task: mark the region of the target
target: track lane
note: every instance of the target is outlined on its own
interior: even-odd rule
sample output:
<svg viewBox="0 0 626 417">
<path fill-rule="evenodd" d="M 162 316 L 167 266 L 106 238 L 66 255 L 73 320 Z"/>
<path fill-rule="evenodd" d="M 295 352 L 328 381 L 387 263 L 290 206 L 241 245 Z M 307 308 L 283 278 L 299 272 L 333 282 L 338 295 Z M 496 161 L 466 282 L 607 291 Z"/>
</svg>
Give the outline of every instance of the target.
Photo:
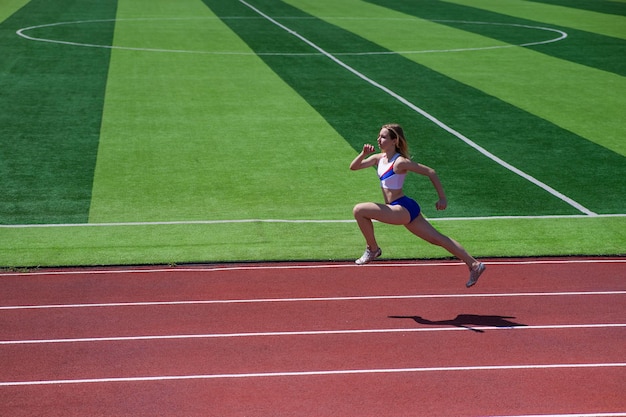
<svg viewBox="0 0 626 417">
<path fill-rule="evenodd" d="M 345 416 L 374 417 L 385 416 L 474 417 L 492 415 L 508 415 L 586 413 L 595 413 L 626 410 L 626 401 L 616 394 L 623 388 L 624 371 L 620 369 L 592 369 L 556 370 L 479 371 L 468 373 L 438 373 L 367 375 L 349 375 L 291 378 L 265 378 L 255 379 L 145 382 L 106 384 L 65 385 L 38 387 L 11 387 L 0 390 L 6 409 L 14 410 L 13 417 L 37 415 L 58 416 L 117 416 L 121 415 L 148 416 L 280 416 L 301 417 L 338 415 Z"/>
<path fill-rule="evenodd" d="M 537 292 L 625 290 L 626 258 L 617 258 L 578 260 L 570 259 L 534 260 L 486 260 L 488 268 L 478 285 L 467 291 L 464 286 L 468 274 L 465 265 L 452 261 L 414 262 L 409 263 L 379 262 L 363 267 L 342 263 L 320 264 L 252 264 L 205 267 L 123 268 L 56 270 L 39 270 L 28 273 L 0 273 L 3 290 L 0 294 L 0 306 L 93 303 L 171 300 L 272 298 L 330 297 L 362 295 L 427 294 L 498 292 Z"/>
<path fill-rule="evenodd" d="M 516 297 L 504 297 L 436 298 L 274 302 L 219 304 L 138 306 L 11 310 L 0 311 L 1 341 L 22 340 L 161 335 L 249 333 L 262 332 L 317 331 L 430 327 L 437 326 L 482 326 L 585 324 L 625 323 L 623 312 L 614 306 L 621 303 L 626 294 L 560 295 L 551 295 Z"/>
<path fill-rule="evenodd" d="M 3 346 L 0 351 L 7 361 L 0 371 L 0 382 L 20 381 L 147 377 L 154 376 L 247 374 L 347 370 L 463 367 L 468 366 L 509 366 L 526 365 L 615 363 L 626 362 L 622 345 L 609 341 L 617 339 L 626 340 L 626 328 L 616 329 L 597 329 L 527 330 L 491 330 L 481 334 L 470 331 L 460 332 L 410 333 L 389 334 L 382 337 L 376 334 L 255 337 L 251 338 L 100 342 Z"/>
</svg>

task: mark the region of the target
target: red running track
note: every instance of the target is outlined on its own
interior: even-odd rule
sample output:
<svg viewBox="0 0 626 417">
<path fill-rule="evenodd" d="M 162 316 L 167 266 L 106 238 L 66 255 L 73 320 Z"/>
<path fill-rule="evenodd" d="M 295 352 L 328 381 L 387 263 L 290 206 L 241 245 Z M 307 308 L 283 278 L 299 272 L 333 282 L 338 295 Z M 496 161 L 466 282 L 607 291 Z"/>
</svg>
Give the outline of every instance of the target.
<svg viewBox="0 0 626 417">
<path fill-rule="evenodd" d="M 482 416 L 575 415 L 626 416 L 626 258 L 488 260 L 488 270 L 474 288 L 465 290 L 466 268 L 456 262 L 378 263 L 362 267 L 344 264 L 265 264 L 116 269 L 39 270 L 28 273 L 0 273 L 0 416 Z"/>
</svg>

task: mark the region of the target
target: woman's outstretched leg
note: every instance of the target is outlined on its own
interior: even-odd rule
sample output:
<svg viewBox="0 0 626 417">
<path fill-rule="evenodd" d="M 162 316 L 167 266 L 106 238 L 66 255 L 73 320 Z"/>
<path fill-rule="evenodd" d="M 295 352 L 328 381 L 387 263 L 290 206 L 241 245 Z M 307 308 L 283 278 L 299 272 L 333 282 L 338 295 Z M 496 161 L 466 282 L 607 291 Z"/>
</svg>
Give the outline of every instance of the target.
<svg viewBox="0 0 626 417">
<path fill-rule="evenodd" d="M 436 230 L 421 214 L 416 219 L 405 227 L 415 235 L 430 243 L 441 247 L 464 262 L 468 267 L 470 271 L 470 278 L 466 285 L 469 287 L 475 284 L 479 277 L 485 269 L 485 265 L 478 261 L 465 250 L 461 244 Z"/>
</svg>

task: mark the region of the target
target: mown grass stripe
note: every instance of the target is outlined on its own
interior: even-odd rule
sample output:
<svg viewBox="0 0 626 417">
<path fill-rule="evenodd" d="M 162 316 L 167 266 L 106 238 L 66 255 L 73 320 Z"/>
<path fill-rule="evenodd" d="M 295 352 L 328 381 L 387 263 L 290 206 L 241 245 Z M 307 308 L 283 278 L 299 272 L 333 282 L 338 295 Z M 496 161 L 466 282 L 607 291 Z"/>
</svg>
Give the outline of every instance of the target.
<svg viewBox="0 0 626 417">
<path fill-rule="evenodd" d="M 0 22 L 4 21 L 4 20 L 10 16 L 26 4 L 30 0 L 4 0 L 0 6 Z"/>
<path fill-rule="evenodd" d="M 626 16 L 626 3 L 607 0 L 526 0 L 532 2 L 552 5 L 591 11 L 602 13 Z"/>
<path fill-rule="evenodd" d="M 32 0 L 0 25 L 0 42 L 3 50 L 0 65 L 0 106 L 3 110 L 0 114 L 0 121 L 3 131 L 0 141 L 0 175 L 3 179 L 0 183 L 0 223 L 61 223 L 86 221 L 90 202 L 94 166 L 99 135 L 104 88 L 109 59 L 109 51 L 30 42 L 15 35 L 19 28 L 58 21 L 113 17 L 116 6 L 115 0 L 78 2 L 67 0 L 54 1 Z M 111 43 L 113 22 L 85 34 L 94 43 Z"/>
<path fill-rule="evenodd" d="M 626 36 L 626 27 L 622 16 L 582 10 L 573 6 L 565 7 L 521 0 L 508 0 L 504 2 L 496 0 L 445 0 L 445 3 L 461 5 L 493 12 L 498 14 L 551 24 L 568 28 L 624 40 Z M 590 0 L 589 4 L 595 4 L 596 0 Z M 622 2 L 622 7 L 626 7 L 626 3 Z M 568 6 L 571 1 L 567 0 Z"/>
<path fill-rule="evenodd" d="M 521 44 L 520 35 L 524 40 L 529 34 L 524 31 L 507 31 L 498 26 L 490 25 L 467 25 L 460 21 L 473 21 L 503 23 L 512 23 L 521 25 L 540 26 L 550 19 L 545 19 L 539 10 L 532 12 L 525 12 L 523 18 L 508 14 L 505 8 L 498 12 L 487 9 L 493 3 L 487 0 L 482 3 L 464 0 L 435 1 L 429 0 L 420 3 L 420 7 L 415 7 L 415 3 L 409 0 L 392 1 L 388 0 L 364 0 L 372 3 L 424 19 L 438 19 L 443 24 L 512 44 Z M 567 41 L 555 44 L 527 46 L 529 48 L 551 56 L 621 75 L 626 75 L 626 60 L 620 59 L 607 59 L 607 56 L 626 56 L 626 40 L 578 29 L 576 26 L 569 26 L 562 24 L 556 28 L 565 31 L 568 35 Z M 590 12 L 581 12 L 576 16 L 583 21 Z M 619 17 L 621 26 L 626 23 L 623 19 Z M 620 28 L 619 33 L 626 35 L 626 31 Z M 546 22 L 555 25 L 559 23 Z M 604 22 L 605 26 L 610 23 Z"/>
</svg>

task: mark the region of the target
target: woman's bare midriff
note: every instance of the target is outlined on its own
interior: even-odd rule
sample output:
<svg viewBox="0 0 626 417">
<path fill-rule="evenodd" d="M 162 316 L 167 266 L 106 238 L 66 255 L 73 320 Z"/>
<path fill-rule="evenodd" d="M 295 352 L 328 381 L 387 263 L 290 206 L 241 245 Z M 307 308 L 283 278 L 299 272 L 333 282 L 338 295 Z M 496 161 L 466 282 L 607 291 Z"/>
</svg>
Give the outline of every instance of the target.
<svg viewBox="0 0 626 417">
<path fill-rule="evenodd" d="M 381 188 L 384 198 L 386 204 L 389 204 L 394 201 L 403 196 L 404 196 L 403 190 L 401 189 L 393 189 Z"/>
</svg>

